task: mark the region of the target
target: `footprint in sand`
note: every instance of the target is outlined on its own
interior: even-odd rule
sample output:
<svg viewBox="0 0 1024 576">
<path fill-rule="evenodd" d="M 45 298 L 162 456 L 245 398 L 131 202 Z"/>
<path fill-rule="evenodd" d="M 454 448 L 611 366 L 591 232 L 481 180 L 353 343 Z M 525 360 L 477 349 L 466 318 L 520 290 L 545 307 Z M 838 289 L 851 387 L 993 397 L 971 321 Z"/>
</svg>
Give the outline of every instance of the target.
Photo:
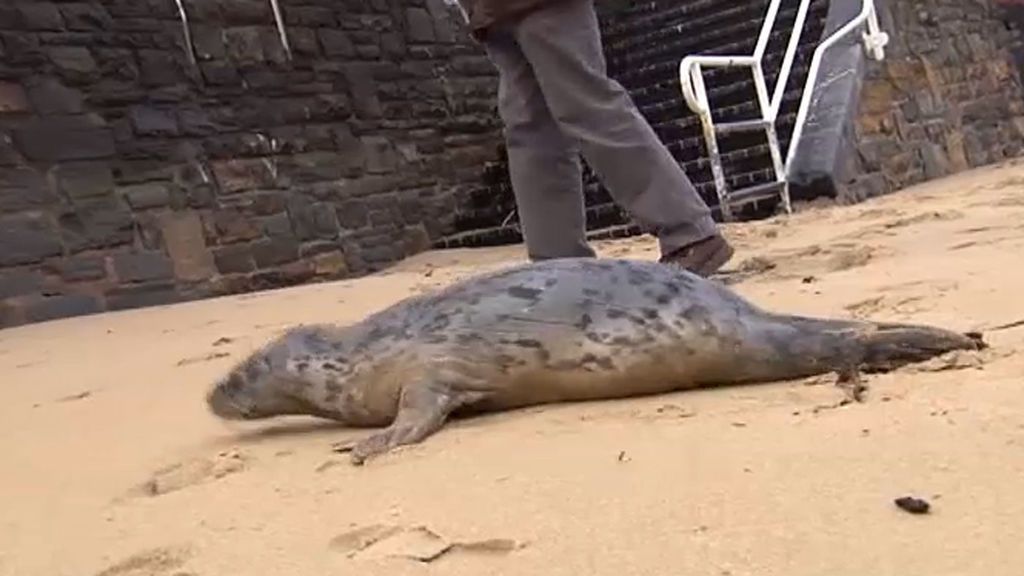
<svg viewBox="0 0 1024 576">
<path fill-rule="evenodd" d="M 245 470 L 249 459 L 237 451 L 225 451 L 212 458 L 197 458 L 163 468 L 155 472 L 152 477 L 134 490 L 136 494 L 153 497 L 163 495 L 196 485 L 214 481 Z"/>
<path fill-rule="evenodd" d="M 1015 194 L 1015 195 L 1006 196 L 998 199 L 990 205 L 992 206 L 999 207 L 1019 207 L 1024 206 L 1024 195 Z"/>
<path fill-rule="evenodd" d="M 176 363 L 176 366 L 180 367 L 200 363 L 206 362 L 218 359 L 230 357 L 232 354 L 225 352 L 214 352 L 203 355 L 187 358 L 181 360 Z"/>
<path fill-rule="evenodd" d="M 420 526 L 373 525 L 352 529 L 333 538 L 330 543 L 331 549 L 349 558 L 375 560 L 391 558 L 407 559 L 425 563 L 429 563 L 453 554 L 505 555 L 525 546 L 510 539 L 493 539 L 463 542 L 449 541 L 426 527 Z"/>
<path fill-rule="evenodd" d="M 881 248 L 869 245 L 850 243 L 837 243 L 823 246 L 818 245 L 774 255 L 752 257 L 740 263 L 736 269 L 726 274 L 723 278 L 724 283 L 730 284 L 756 277 L 771 277 L 777 279 L 807 278 L 825 272 L 839 272 L 865 266 L 886 252 Z"/>
<path fill-rule="evenodd" d="M 579 421 L 626 420 L 637 420 L 649 422 L 664 421 L 672 421 L 692 418 L 696 416 L 696 412 L 688 408 L 675 404 L 664 404 L 658 407 L 646 409 L 625 409 L 611 410 L 606 407 L 593 413 L 579 416 Z"/>
<path fill-rule="evenodd" d="M 927 310 L 929 307 L 923 304 L 927 300 L 922 296 L 906 296 L 902 297 L 890 296 L 877 296 L 854 303 L 845 307 L 855 319 L 868 319 L 882 312 L 904 314 L 909 315 Z"/>
<path fill-rule="evenodd" d="M 97 573 L 96 576 L 192 576 L 191 573 L 179 570 L 188 560 L 191 555 L 191 550 L 185 547 L 173 548 L 166 547 L 152 549 L 133 555 Z"/>
<path fill-rule="evenodd" d="M 910 226 L 926 222 L 958 220 L 964 218 L 964 214 L 956 210 L 949 210 L 945 211 L 933 211 L 900 218 L 882 223 L 881 227 L 888 230 Z"/>
</svg>

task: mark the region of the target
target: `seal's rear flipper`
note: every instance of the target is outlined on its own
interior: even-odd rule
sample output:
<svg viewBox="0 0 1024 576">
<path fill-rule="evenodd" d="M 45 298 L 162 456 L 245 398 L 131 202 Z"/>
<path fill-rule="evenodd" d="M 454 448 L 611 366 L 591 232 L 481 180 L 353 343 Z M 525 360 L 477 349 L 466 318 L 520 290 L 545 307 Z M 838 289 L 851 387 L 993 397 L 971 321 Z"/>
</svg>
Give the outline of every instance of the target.
<svg viewBox="0 0 1024 576">
<path fill-rule="evenodd" d="M 963 334 L 928 326 L 886 323 L 873 323 L 867 333 L 863 334 L 861 341 L 864 347 L 862 365 L 866 372 L 887 372 L 905 365 L 924 361 L 955 350 L 975 351 L 985 349 L 987 345 L 979 333 L 971 333 Z"/>
</svg>

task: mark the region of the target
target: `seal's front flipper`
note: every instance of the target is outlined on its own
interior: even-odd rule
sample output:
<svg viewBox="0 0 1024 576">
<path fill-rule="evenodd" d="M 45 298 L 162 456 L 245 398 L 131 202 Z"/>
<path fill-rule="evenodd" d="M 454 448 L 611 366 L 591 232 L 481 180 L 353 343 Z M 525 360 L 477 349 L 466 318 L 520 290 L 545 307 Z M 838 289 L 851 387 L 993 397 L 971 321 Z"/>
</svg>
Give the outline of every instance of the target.
<svg viewBox="0 0 1024 576">
<path fill-rule="evenodd" d="M 335 451 L 349 451 L 352 463 L 359 465 L 369 458 L 380 455 L 400 446 L 418 443 L 427 437 L 441 429 L 450 414 L 459 407 L 479 399 L 478 393 L 456 391 L 449 386 L 427 382 L 409 385 L 402 389 L 397 416 L 393 423 L 384 430 L 355 443 L 343 443 L 335 447 Z"/>
<path fill-rule="evenodd" d="M 845 367 L 837 370 L 837 379 L 836 386 L 840 388 L 844 393 L 845 397 L 843 403 L 847 404 L 855 402 L 860 403 L 864 401 L 864 394 L 867 390 L 867 386 L 864 382 L 860 372 L 856 366 L 849 365 Z"/>
</svg>

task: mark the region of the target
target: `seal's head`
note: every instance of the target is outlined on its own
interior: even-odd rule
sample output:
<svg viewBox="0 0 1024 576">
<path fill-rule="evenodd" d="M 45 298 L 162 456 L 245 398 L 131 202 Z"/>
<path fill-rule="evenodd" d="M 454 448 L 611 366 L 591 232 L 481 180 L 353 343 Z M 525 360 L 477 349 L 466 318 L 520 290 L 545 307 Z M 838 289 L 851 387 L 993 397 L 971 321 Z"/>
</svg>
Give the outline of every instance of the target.
<svg viewBox="0 0 1024 576">
<path fill-rule="evenodd" d="M 211 389 L 206 398 L 207 404 L 212 412 L 219 417 L 228 420 L 254 420 L 283 415 L 309 413 L 308 404 L 299 393 L 303 386 L 301 375 L 296 373 L 289 363 L 291 355 L 288 338 L 281 338 L 250 356 L 234 368 Z"/>
</svg>

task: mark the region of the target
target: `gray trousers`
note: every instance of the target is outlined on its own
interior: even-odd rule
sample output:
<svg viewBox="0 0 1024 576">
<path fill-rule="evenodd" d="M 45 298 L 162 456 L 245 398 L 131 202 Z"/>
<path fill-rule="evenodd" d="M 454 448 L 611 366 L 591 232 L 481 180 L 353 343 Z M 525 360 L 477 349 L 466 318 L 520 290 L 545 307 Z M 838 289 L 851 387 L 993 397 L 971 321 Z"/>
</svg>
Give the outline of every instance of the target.
<svg viewBox="0 0 1024 576">
<path fill-rule="evenodd" d="M 608 190 L 616 203 L 630 213 L 639 225 L 658 238 L 663 255 L 717 233 L 709 210 L 685 174 L 632 102 L 625 88 L 608 77 L 593 0 L 562 0 L 531 13 L 519 22 L 489 30 L 483 44 L 500 74 L 499 111 L 505 126 L 511 181 L 529 256 L 532 260 L 594 255 L 585 238 L 585 217 L 580 152 Z"/>
</svg>

